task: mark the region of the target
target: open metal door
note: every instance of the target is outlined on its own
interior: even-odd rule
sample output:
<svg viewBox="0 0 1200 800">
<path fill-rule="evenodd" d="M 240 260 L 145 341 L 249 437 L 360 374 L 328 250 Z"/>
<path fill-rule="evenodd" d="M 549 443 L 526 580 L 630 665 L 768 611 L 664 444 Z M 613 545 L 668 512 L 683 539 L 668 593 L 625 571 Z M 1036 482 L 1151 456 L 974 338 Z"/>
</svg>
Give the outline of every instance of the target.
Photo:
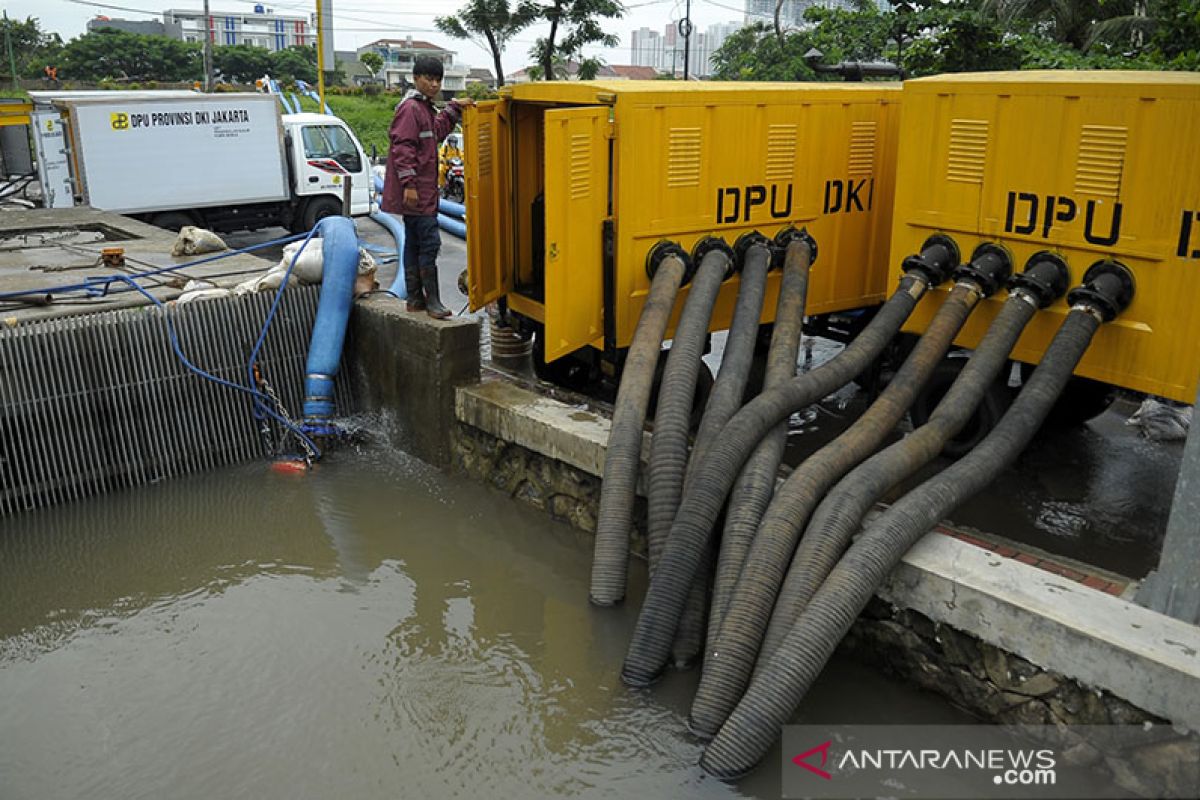
<svg viewBox="0 0 1200 800">
<path fill-rule="evenodd" d="M 505 295 L 513 288 L 511 157 L 507 100 L 479 102 L 474 108 L 467 108 L 464 116 L 465 176 L 466 204 L 468 211 L 467 237 L 468 277 L 470 308 L 476 310 Z"/>
<path fill-rule="evenodd" d="M 583 347 L 601 337 L 603 329 L 603 269 L 602 260 L 603 224 L 609 213 L 609 148 L 611 136 L 610 109 L 606 106 L 546 111 L 545 121 L 545 358 L 550 361 Z"/>
</svg>

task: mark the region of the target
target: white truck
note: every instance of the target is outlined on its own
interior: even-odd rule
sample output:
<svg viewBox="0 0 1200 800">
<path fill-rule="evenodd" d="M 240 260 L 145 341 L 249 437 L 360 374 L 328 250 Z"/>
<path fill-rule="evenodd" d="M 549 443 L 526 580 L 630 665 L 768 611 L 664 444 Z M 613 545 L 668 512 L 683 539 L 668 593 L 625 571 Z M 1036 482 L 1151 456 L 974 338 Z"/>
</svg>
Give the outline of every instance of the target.
<svg viewBox="0 0 1200 800">
<path fill-rule="evenodd" d="M 281 225 L 294 231 L 309 230 L 321 217 L 342 214 L 347 182 L 350 186 L 350 214 L 369 214 L 372 183 L 369 160 L 353 132 L 337 117 L 312 113 L 282 114 L 275 96 L 252 93 L 206 94 L 185 91 L 123 92 L 46 92 L 31 92 L 30 126 L 44 206 L 57 208 L 84 205 L 128 215 L 171 230 L 193 224 L 221 232 Z"/>
</svg>

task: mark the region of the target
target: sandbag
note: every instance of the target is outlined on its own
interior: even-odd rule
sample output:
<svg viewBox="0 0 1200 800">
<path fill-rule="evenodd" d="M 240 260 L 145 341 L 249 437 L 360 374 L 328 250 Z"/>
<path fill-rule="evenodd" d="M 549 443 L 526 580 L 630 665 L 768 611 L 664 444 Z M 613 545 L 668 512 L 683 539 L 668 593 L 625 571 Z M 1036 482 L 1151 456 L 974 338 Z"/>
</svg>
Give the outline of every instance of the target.
<svg viewBox="0 0 1200 800">
<path fill-rule="evenodd" d="M 194 226 L 182 226 L 172 248 L 171 255 L 176 256 L 194 255 L 218 252 L 228 249 L 226 243 L 214 232 Z"/>
</svg>

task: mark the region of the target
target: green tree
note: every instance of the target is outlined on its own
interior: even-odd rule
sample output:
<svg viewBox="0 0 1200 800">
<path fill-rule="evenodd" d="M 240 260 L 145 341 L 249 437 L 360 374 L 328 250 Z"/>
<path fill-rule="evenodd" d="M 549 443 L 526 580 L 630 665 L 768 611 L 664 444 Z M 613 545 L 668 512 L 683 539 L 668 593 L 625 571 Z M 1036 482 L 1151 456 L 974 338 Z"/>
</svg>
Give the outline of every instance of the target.
<svg viewBox="0 0 1200 800">
<path fill-rule="evenodd" d="M 168 81 L 194 81 L 200 78 L 202 71 L 201 44 L 188 43 L 165 36 L 136 34 L 109 28 L 89 32 L 71 41 L 63 48 L 61 77 L 84 80 L 118 79 Z"/>
<path fill-rule="evenodd" d="M 224 80 L 233 83 L 251 83 L 271 71 L 270 52 L 264 48 L 243 44 L 238 45 L 218 46 L 213 49 L 213 59 L 214 67 Z"/>
<path fill-rule="evenodd" d="M 10 64 L 6 47 L 11 44 L 18 77 L 34 78 L 43 76 L 43 69 L 49 65 L 56 65 L 62 49 L 62 42 L 58 34 L 41 31 L 39 20 L 28 16 L 23 22 L 16 19 L 0 18 L 0 48 L 6 48 L 0 52 L 0 72 L 7 74 L 10 70 Z"/>
<path fill-rule="evenodd" d="M 269 70 L 272 77 L 283 82 L 288 83 L 301 80 L 314 84 L 317 80 L 317 55 L 315 47 L 297 45 L 278 51 L 274 51 L 269 54 Z"/>
<path fill-rule="evenodd" d="M 548 35 L 537 40 L 530 53 L 541 68 L 541 75 L 554 75 L 554 55 L 560 55 L 567 60 L 576 59 L 580 65 L 580 76 L 585 77 L 589 72 L 593 78 L 602 63 L 599 59 L 581 57 L 585 46 L 597 44 L 613 48 L 619 44 L 619 39 L 616 35 L 605 32 L 601 20 L 623 18 L 625 8 L 616 0 L 550 0 L 548 4 L 539 6 L 539 17 L 551 24 Z"/>
<path fill-rule="evenodd" d="M 366 51 L 358 58 L 362 64 L 369 69 L 373 76 L 377 76 L 383 66 L 384 60 L 380 54 L 372 51 Z"/>
<path fill-rule="evenodd" d="M 1200 70 L 1200 0 L 1159 0 L 1155 5 L 1158 24 L 1149 38 L 1149 49 L 1153 57 L 1164 66 L 1171 69 Z"/>
<path fill-rule="evenodd" d="M 528 27 L 539 18 L 541 10 L 532 0 L 519 0 L 515 6 L 510 6 L 509 0 L 471 0 L 453 16 L 437 17 L 434 24 L 440 31 L 454 38 L 469 40 L 481 46 L 485 43 L 492 54 L 498 87 L 504 85 L 504 75 L 501 57 L 504 49 L 513 36 Z"/>
</svg>

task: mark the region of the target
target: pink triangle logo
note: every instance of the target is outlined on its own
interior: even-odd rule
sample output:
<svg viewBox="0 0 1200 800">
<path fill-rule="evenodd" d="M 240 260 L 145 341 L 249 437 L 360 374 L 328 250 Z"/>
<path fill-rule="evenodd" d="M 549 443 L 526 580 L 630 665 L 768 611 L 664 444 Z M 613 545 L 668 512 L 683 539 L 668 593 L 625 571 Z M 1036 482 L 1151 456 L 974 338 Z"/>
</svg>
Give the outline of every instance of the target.
<svg viewBox="0 0 1200 800">
<path fill-rule="evenodd" d="M 820 754 L 820 766 L 824 767 L 828 759 L 828 752 L 832 742 L 827 741 L 792 758 L 793 763 L 827 780 L 831 780 L 831 774 L 807 762 L 806 759 L 818 753 Z"/>
</svg>

